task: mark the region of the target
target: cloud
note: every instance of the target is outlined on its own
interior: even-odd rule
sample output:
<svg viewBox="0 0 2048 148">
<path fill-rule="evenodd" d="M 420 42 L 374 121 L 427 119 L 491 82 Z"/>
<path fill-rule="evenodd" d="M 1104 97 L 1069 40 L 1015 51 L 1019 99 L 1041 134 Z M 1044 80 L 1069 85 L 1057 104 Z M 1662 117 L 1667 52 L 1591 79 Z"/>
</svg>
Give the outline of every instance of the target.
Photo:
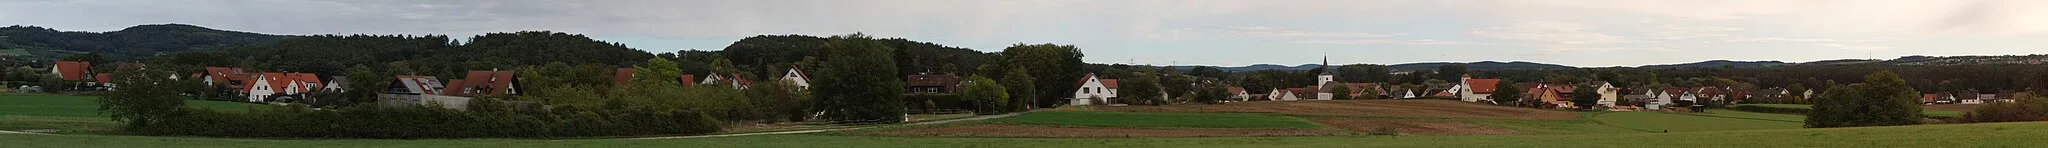
<svg viewBox="0 0 2048 148">
<path fill-rule="evenodd" d="M 1823 47 L 1843 49 L 1852 50 L 1876 50 L 1891 49 L 1894 48 L 1889 46 L 1867 45 L 1855 45 L 1851 44 L 1831 43 L 1823 43 L 1821 44 L 1817 44 Z"/>
<path fill-rule="evenodd" d="M 1427 39 L 1417 39 L 1415 40 L 1310 40 L 1290 41 L 1290 43 L 1319 44 L 1388 44 L 1411 45 L 1451 45 L 1474 44 L 1478 44 L 1476 43 L 1460 41 L 1450 41 Z"/>
<path fill-rule="evenodd" d="M 1404 35 L 1406 33 L 1374 33 L 1352 32 L 1320 32 L 1304 30 L 1261 26 L 1232 26 L 1224 28 L 1229 32 L 1237 34 L 1265 37 L 1388 37 Z"/>
<path fill-rule="evenodd" d="M 1505 26 L 1482 28 L 1470 30 L 1468 34 L 1481 37 L 1534 42 L 1541 44 L 1570 45 L 1591 45 L 1625 43 L 1630 42 L 1627 38 L 1623 37 L 1587 31 L 1587 26 L 1583 24 L 1560 22 L 1523 22 Z"/>
</svg>

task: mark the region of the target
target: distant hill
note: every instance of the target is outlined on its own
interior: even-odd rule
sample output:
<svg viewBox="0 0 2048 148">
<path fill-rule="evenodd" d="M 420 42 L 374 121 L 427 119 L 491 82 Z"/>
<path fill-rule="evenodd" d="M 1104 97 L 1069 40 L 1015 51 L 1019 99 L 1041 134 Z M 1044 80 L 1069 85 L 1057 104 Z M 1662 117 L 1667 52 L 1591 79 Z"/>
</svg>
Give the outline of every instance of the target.
<svg viewBox="0 0 2048 148">
<path fill-rule="evenodd" d="M 1554 64 L 1526 62 L 1517 61 L 1511 62 L 1481 61 L 1482 62 L 1461 63 L 1465 64 L 1468 70 L 1535 70 L 1558 69 L 1573 69 L 1577 67 Z M 1391 71 L 1406 71 L 1429 70 L 1434 70 L 1443 65 L 1456 64 L 1461 64 L 1457 63 L 1435 62 L 1437 63 L 1415 63 L 1390 65 L 1388 66 Z"/>
<path fill-rule="evenodd" d="M 1545 69 L 1570 69 L 1576 67 L 1553 64 L 1526 62 L 1507 62 L 1483 61 L 1482 62 L 1460 63 L 1439 62 L 1429 63 L 1415 63 L 1388 65 L 1390 71 L 1404 71 L 1427 70 L 1433 70 L 1442 65 L 1455 64 L 1466 64 L 1469 70 L 1506 70 Z M 1229 71 L 1247 71 L 1270 70 L 1288 70 L 1292 71 L 1307 70 L 1311 70 L 1323 66 L 1319 64 L 1306 64 L 1295 66 L 1288 66 L 1272 64 L 1255 64 L 1255 65 L 1232 67 L 1218 67 L 1218 69 Z M 1183 70 L 1187 70 L 1197 66 L 1170 66 L 1176 69 Z"/>
<path fill-rule="evenodd" d="M 1641 66 L 1637 68 L 1719 68 L 1723 67 L 1742 68 L 1763 67 L 1767 67 L 1787 65 L 1792 63 L 1788 63 L 1777 61 L 1740 61 L 1718 60 L 1707 61 L 1681 64 L 1657 65 L 1651 65 Z"/>
<path fill-rule="evenodd" d="M 0 50 L 20 49 L 29 54 L 21 56 L 39 59 L 52 59 L 66 54 L 91 52 L 101 54 L 112 60 L 125 59 L 174 52 L 204 49 L 212 49 L 274 42 L 291 36 L 264 34 L 214 29 L 184 24 L 154 24 L 135 26 L 116 31 L 102 32 L 64 31 L 34 26 L 17 26 L 0 27 Z"/>
</svg>

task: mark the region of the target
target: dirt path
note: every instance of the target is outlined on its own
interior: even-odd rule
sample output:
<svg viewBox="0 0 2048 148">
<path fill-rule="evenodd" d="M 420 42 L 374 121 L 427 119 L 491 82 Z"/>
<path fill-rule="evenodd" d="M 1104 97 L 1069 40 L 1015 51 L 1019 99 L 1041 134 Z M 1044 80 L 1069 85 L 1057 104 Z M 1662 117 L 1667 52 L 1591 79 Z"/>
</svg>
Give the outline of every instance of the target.
<svg viewBox="0 0 2048 148">
<path fill-rule="evenodd" d="M 0 130 L 0 134 L 21 134 L 40 135 L 51 135 L 53 134 L 40 133 L 26 132 L 14 131 L 10 131 Z"/>
<path fill-rule="evenodd" d="M 639 140 L 670 139 L 700 138 L 721 137 L 764 135 L 794 134 L 813 133 L 865 129 L 874 128 L 883 126 L 866 126 L 864 127 L 857 127 L 841 128 L 827 129 L 805 130 L 793 131 L 771 132 L 747 133 L 708 135 L 684 136 L 656 137 L 628 138 L 626 139 Z M 974 121 L 1008 117 L 1018 115 L 1025 112 L 1013 113 L 994 115 L 988 115 L 965 118 L 934 121 L 911 123 L 902 125 L 922 125 L 941 124 L 968 121 Z"/>
</svg>

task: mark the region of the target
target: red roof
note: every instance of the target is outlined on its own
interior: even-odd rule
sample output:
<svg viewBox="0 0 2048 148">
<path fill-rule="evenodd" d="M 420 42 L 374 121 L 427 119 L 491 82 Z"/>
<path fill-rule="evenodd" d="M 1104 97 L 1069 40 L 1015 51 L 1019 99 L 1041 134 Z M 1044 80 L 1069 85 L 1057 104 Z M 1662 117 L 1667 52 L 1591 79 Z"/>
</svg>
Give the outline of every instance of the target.
<svg viewBox="0 0 2048 148">
<path fill-rule="evenodd" d="M 1472 91 L 1476 94 L 1490 94 L 1496 90 L 1500 79 L 1469 79 L 1464 83 L 1467 83 Z"/>
<path fill-rule="evenodd" d="M 1246 92 L 1245 91 L 1245 89 L 1241 87 L 1231 87 L 1227 88 L 1227 90 L 1230 95 L 1234 95 L 1238 94 Z"/>
<path fill-rule="evenodd" d="M 734 82 L 734 86 L 735 85 L 742 87 L 746 87 L 751 86 L 752 82 L 740 76 L 739 73 L 733 73 L 729 78 L 730 82 Z"/>
<path fill-rule="evenodd" d="M 452 95 L 457 94 L 461 94 L 460 87 L 461 89 L 464 84 L 464 80 L 462 79 L 451 79 L 447 81 L 446 81 L 445 85 L 448 86 L 456 86 L 454 87 L 448 87 L 447 89 L 443 89 L 439 94 Z"/>
<path fill-rule="evenodd" d="M 253 75 L 255 76 L 268 85 L 266 89 L 271 90 L 274 92 L 282 93 L 283 91 L 282 86 L 289 84 L 289 80 L 285 74 L 281 73 L 262 73 Z M 244 92 L 258 88 L 263 88 L 261 87 L 256 87 L 252 84 L 245 84 Z M 247 82 L 252 83 L 258 82 L 256 80 L 247 80 Z"/>
<path fill-rule="evenodd" d="M 89 73 L 88 67 L 91 67 L 89 62 L 75 61 L 56 61 L 53 67 L 60 78 L 61 79 L 67 81 L 79 81 L 85 78 Z"/>
<path fill-rule="evenodd" d="M 102 84 L 111 82 L 110 81 L 110 75 L 107 73 L 100 73 L 95 75 L 95 81 L 98 83 L 102 83 Z"/>
<path fill-rule="evenodd" d="M 1099 79 L 1099 80 L 1104 86 L 1105 87 L 1109 89 L 1118 89 L 1118 79 Z"/>
<path fill-rule="evenodd" d="M 288 81 L 295 80 L 301 83 L 291 85 L 305 85 L 302 83 L 314 83 L 309 86 L 302 86 L 296 91 L 303 92 L 309 92 L 318 88 L 323 84 L 319 78 L 316 74 L 308 73 L 291 73 L 286 75 L 286 77 L 292 80 L 286 80 Z"/>
<path fill-rule="evenodd" d="M 1923 94 L 1923 102 L 1935 102 L 1938 97 L 1938 95 L 1936 94 Z"/>
<path fill-rule="evenodd" d="M 457 86 L 455 87 L 447 87 L 445 91 L 455 91 L 458 93 L 444 93 L 444 95 L 459 96 L 473 96 L 481 94 L 486 95 L 506 95 L 513 91 L 509 89 L 517 89 L 513 86 L 516 79 L 513 72 L 509 71 L 470 71 L 463 80 L 459 82 L 451 81 L 450 86 Z"/>
</svg>

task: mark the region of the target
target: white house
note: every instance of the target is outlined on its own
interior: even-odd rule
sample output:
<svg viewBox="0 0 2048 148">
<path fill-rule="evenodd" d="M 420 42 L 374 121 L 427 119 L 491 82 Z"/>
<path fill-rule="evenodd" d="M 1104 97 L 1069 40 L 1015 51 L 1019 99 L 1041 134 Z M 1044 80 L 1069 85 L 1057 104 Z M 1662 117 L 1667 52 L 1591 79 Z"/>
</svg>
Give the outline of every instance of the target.
<svg viewBox="0 0 2048 148">
<path fill-rule="evenodd" d="M 284 86 L 290 84 L 285 78 L 284 74 L 278 73 L 262 73 L 260 74 L 255 74 L 249 81 L 245 96 L 249 102 L 266 102 L 268 98 L 278 94 L 284 93 Z"/>
<path fill-rule="evenodd" d="M 1080 87 L 1075 91 L 1070 104 L 1077 106 L 1086 105 L 1090 105 L 1097 101 L 1113 104 L 1111 100 L 1115 99 L 1116 95 L 1117 83 L 1117 79 L 1101 79 L 1092 73 L 1087 73 L 1081 80 Z M 1100 100 L 1092 100 L 1094 99 L 1102 99 Z"/>
<path fill-rule="evenodd" d="M 1449 91 L 1455 92 L 1462 101 L 1471 102 L 1479 102 L 1483 101 L 1488 102 L 1493 102 L 1489 97 L 1497 88 L 1500 79 L 1472 79 L 1469 74 L 1468 74 L 1461 77 L 1460 84 L 1452 87 Z"/>
<path fill-rule="evenodd" d="M 1296 101 L 1302 99 L 1297 94 L 1299 90 L 1293 89 L 1283 88 L 1276 90 L 1277 94 L 1274 98 L 1274 101 Z"/>
<path fill-rule="evenodd" d="M 1242 87 L 1230 87 L 1226 90 L 1231 94 L 1227 100 L 1248 101 L 1252 96 Z"/>
<path fill-rule="evenodd" d="M 1276 88 L 1266 93 L 1268 94 L 1264 99 L 1268 100 L 1269 101 L 1276 101 L 1280 100 L 1284 95 L 1285 97 L 1285 93 L 1289 93 L 1283 88 Z"/>
<path fill-rule="evenodd" d="M 717 74 L 713 73 L 715 74 L 709 74 L 699 83 L 702 84 L 717 84 L 722 78 Z"/>
<path fill-rule="evenodd" d="M 1597 92 L 1595 93 L 1601 96 L 1597 103 L 1599 105 L 1607 107 L 1614 107 L 1618 99 L 1620 99 L 1620 92 L 1619 88 L 1614 87 L 1611 83 L 1603 82 L 1597 82 L 1596 87 Z"/>
<path fill-rule="evenodd" d="M 799 68 L 792 66 L 792 68 L 787 71 L 785 75 L 782 79 L 786 81 L 789 81 L 800 89 L 807 89 L 811 86 L 808 78 L 805 74 L 801 72 Z"/>
<path fill-rule="evenodd" d="M 322 86 L 323 91 L 332 92 L 345 92 L 347 86 L 348 80 L 346 77 L 338 76 L 334 76 L 327 80 L 327 84 L 323 87 Z"/>
<path fill-rule="evenodd" d="M 1322 72 L 1317 77 L 1317 85 L 1310 89 L 1317 89 L 1308 91 L 1316 91 L 1314 100 L 1331 100 L 1334 98 L 1333 87 L 1340 87 L 1335 85 L 1343 85 L 1339 83 L 1334 82 L 1334 74 L 1332 73 L 1336 69 L 1330 69 L 1326 55 L 1322 65 Z"/>
</svg>

